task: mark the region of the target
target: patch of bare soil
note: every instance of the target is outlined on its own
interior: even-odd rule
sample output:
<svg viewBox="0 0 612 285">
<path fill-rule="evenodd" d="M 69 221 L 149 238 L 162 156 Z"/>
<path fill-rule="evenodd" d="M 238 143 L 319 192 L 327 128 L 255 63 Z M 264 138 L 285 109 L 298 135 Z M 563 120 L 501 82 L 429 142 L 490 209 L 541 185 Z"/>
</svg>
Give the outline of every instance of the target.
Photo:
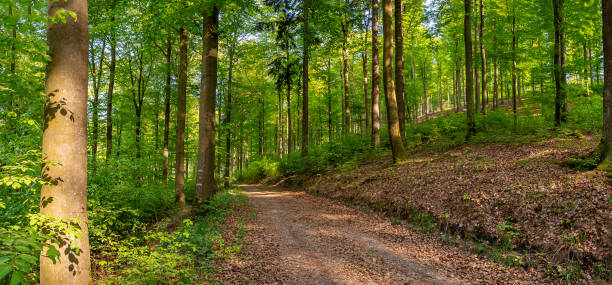
<svg viewBox="0 0 612 285">
<path fill-rule="evenodd" d="M 506 245 L 519 252 L 528 252 L 523 256 L 522 263 L 543 268 L 561 274 L 571 265 L 596 272 L 610 272 L 612 223 L 612 188 L 606 173 L 598 171 L 581 172 L 560 166 L 558 162 L 590 152 L 598 143 L 591 137 L 584 139 L 557 139 L 522 145 L 496 144 L 476 146 L 470 145 L 438 153 L 420 152 L 413 154 L 407 162 L 397 166 L 382 162 L 389 158 L 345 170 L 314 176 L 301 181 L 309 191 L 360 205 L 364 205 L 410 218 L 416 213 L 425 214 L 457 232 Z M 591 277 L 583 272 L 581 277 L 588 282 Z"/>
<path fill-rule="evenodd" d="M 533 271 L 526 271 L 521 268 L 505 268 L 482 257 L 465 252 L 456 247 L 440 243 L 438 239 L 429 235 L 419 234 L 376 214 L 357 210 L 330 199 L 299 192 L 290 191 L 275 187 L 257 186 L 244 186 L 257 216 L 253 219 L 244 219 L 239 223 L 246 228 L 241 255 L 221 260 L 216 278 L 223 284 L 455 284 L 532 284 L 546 281 L 546 277 Z M 236 224 L 237 220 L 233 214 L 226 224 Z M 230 232 L 239 227 L 229 226 L 225 229 Z"/>
</svg>

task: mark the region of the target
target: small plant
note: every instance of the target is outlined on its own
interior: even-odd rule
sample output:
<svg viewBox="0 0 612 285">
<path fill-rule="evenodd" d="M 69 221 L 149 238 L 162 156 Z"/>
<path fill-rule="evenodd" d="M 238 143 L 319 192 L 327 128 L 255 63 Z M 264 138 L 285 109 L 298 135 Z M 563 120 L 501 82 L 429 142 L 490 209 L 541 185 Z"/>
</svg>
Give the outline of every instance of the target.
<svg viewBox="0 0 612 285">
<path fill-rule="evenodd" d="M 500 239 L 503 249 L 507 251 L 511 249 L 512 247 L 512 240 L 518 238 L 520 235 L 518 226 L 517 226 L 510 222 L 502 222 L 497 225 L 496 230 L 496 234 L 501 235 Z"/>
<path fill-rule="evenodd" d="M 462 200 L 463 202 L 471 200 L 471 196 L 470 198 L 469 194 L 465 194 L 462 196 Z"/>
</svg>

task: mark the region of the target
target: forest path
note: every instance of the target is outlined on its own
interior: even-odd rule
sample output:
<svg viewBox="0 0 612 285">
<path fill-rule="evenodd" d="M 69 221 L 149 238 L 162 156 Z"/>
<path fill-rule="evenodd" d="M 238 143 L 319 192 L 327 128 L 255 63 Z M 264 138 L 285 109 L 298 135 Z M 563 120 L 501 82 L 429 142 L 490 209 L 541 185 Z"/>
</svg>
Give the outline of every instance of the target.
<svg viewBox="0 0 612 285">
<path fill-rule="evenodd" d="M 498 265 L 450 246 L 443 245 L 433 237 L 413 232 L 402 225 L 394 225 L 390 220 L 377 215 L 357 210 L 330 199 L 313 196 L 304 192 L 289 191 L 280 188 L 257 185 L 242 185 L 242 190 L 246 192 L 258 217 L 246 223 L 247 232 L 243 249 L 243 257 L 239 260 L 228 260 L 218 274 L 224 283 L 285 284 L 450 284 L 511 282 L 516 283 L 529 283 L 527 276 L 518 272 L 499 272 Z"/>
</svg>

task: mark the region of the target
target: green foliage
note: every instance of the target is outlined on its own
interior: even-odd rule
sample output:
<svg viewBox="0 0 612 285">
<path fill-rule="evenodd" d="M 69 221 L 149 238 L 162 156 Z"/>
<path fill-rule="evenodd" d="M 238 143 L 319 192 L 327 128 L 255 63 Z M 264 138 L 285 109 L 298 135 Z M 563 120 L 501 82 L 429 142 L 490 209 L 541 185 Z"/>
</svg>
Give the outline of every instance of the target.
<svg viewBox="0 0 612 285">
<path fill-rule="evenodd" d="M 205 283 L 212 269 L 209 261 L 213 258 L 223 257 L 224 254 L 240 251 L 239 247 L 227 244 L 220 232 L 219 226 L 233 209 L 246 205 L 247 201 L 246 195 L 233 190 L 219 192 L 206 204 L 195 212 L 202 214 L 190 219 L 185 219 L 174 231 L 146 226 L 146 231 L 126 238 L 115 237 L 107 239 L 102 246 L 95 249 L 100 257 L 107 257 L 98 260 L 94 260 L 94 264 L 101 267 L 106 274 L 110 274 L 110 279 L 106 282 L 113 284 L 187 284 Z"/>
<path fill-rule="evenodd" d="M 25 227 L 13 226 L 6 229 L 0 227 L 0 282 L 10 280 L 10 284 L 15 284 L 36 282 L 38 278 L 38 273 L 39 255 L 49 259 L 54 263 L 58 262 L 60 254 L 57 248 L 65 248 L 64 254 L 70 255 L 74 254 L 78 255 L 80 251 L 76 244 L 77 240 L 82 238 L 83 233 L 79 225 L 77 220 L 62 219 L 40 215 L 29 215 L 29 225 Z"/>
</svg>

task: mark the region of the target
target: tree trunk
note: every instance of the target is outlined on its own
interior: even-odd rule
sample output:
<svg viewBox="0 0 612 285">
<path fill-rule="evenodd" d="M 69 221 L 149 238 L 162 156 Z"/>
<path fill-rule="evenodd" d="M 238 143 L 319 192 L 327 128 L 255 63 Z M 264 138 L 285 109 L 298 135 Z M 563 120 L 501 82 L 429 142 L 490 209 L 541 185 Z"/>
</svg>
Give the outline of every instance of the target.
<svg viewBox="0 0 612 285">
<path fill-rule="evenodd" d="M 203 39 L 202 76 L 200 91 L 200 112 L 199 116 L 200 120 L 199 137 L 198 162 L 198 171 L 196 179 L 195 200 L 199 203 L 209 199 L 214 195 L 216 186 L 215 179 L 215 107 L 217 80 L 217 70 L 218 50 L 219 36 L 218 38 L 219 11 L 215 4 L 211 9 L 204 12 Z"/>
<path fill-rule="evenodd" d="M 422 75 L 424 91 L 423 96 L 424 100 L 423 105 L 423 115 L 424 113 L 426 119 L 428 119 L 429 113 L 429 102 L 428 91 L 427 74 L 426 65 L 427 64 L 423 63 L 423 70 Z"/>
<path fill-rule="evenodd" d="M 364 24 L 364 40 L 365 44 L 364 46 L 364 50 L 362 54 L 363 81 L 364 99 L 365 127 L 364 131 L 367 132 L 370 130 L 371 119 L 369 110 L 368 105 L 368 84 L 367 63 L 368 59 L 367 52 L 367 39 L 368 33 L 367 28 L 367 24 Z"/>
<path fill-rule="evenodd" d="M 404 47 L 403 42 L 403 32 L 402 21 L 403 17 L 402 0 L 395 0 L 395 88 L 399 120 L 400 133 L 404 142 L 405 136 L 405 96 L 405 85 L 404 62 L 404 56 L 403 51 Z"/>
<path fill-rule="evenodd" d="M 302 112 L 302 156 L 306 156 L 308 152 L 308 136 L 309 132 L 308 127 L 309 117 L 309 106 L 308 95 L 309 76 L 308 72 L 309 64 L 309 24 L 308 20 L 310 7 L 309 6 L 310 0 L 304 0 L 304 36 L 303 67 L 302 74 L 303 78 L 302 81 L 303 85 L 302 89 L 303 91 L 302 99 L 303 97 Z"/>
<path fill-rule="evenodd" d="M 177 108 L 176 139 L 176 153 L 175 186 L 175 202 L 181 207 L 185 205 L 185 195 L 184 191 L 185 179 L 185 175 L 187 172 L 185 162 L 185 135 L 186 113 L 186 96 L 188 64 L 189 57 L 188 50 L 188 46 L 189 40 L 187 30 L 182 26 L 179 31 L 179 72 L 178 85 Z"/>
<path fill-rule="evenodd" d="M 603 108 L 604 108 L 603 117 L 604 126 L 603 127 L 603 142 L 605 146 L 605 151 L 607 151 L 607 160 L 610 160 L 610 155 L 612 152 L 612 0 L 602 0 L 602 17 L 603 23 L 602 27 L 603 41 L 603 63 L 604 69 Z"/>
<path fill-rule="evenodd" d="M 226 144 L 225 148 L 226 152 L 225 162 L 224 177 L 225 178 L 224 185 L 225 187 L 229 187 L 230 174 L 231 162 L 231 138 L 232 128 L 231 124 L 232 106 L 232 88 L 234 52 L 234 47 L 232 43 L 229 48 L 228 52 L 229 56 L 229 65 L 227 89 L 226 116 L 225 120 L 226 130 Z"/>
<path fill-rule="evenodd" d="M 516 131 L 518 122 L 517 113 L 517 76 L 516 72 L 517 68 L 516 51 L 517 44 L 516 33 L 516 18 L 515 9 L 513 6 L 513 12 L 511 29 L 512 33 L 512 101 L 514 124 L 514 128 Z"/>
<path fill-rule="evenodd" d="M 350 128 L 351 121 L 350 116 L 351 116 L 350 111 L 349 83 L 348 72 L 348 40 L 349 24 L 347 20 L 345 19 L 342 24 L 343 39 L 342 48 L 343 69 L 342 74 L 344 90 L 343 102 L 344 102 L 343 128 L 343 134 L 348 135 Z"/>
<path fill-rule="evenodd" d="M 480 40 L 479 33 L 479 27 L 478 16 L 474 21 L 474 46 L 473 44 L 474 49 L 473 54 L 474 56 L 473 61 L 474 83 L 474 97 L 475 101 L 474 110 L 475 114 L 479 112 L 480 106 L 480 80 L 478 64 L 479 56 L 479 51 L 478 49 Z M 478 0 L 475 0 L 475 5 L 474 10 L 478 11 Z"/>
<path fill-rule="evenodd" d="M 379 28 L 378 19 L 379 11 L 378 13 L 379 0 L 372 0 L 372 97 L 372 113 L 372 147 L 378 147 L 380 143 L 380 107 L 379 103 L 380 97 L 380 81 L 379 58 L 378 35 Z"/>
<path fill-rule="evenodd" d="M 110 71 L 109 78 L 109 82 L 107 94 L 107 106 L 106 115 L 107 119 L 106 138 L 106 161 L 108 162 L 112 154 L 112 133 L 113 123 L 112 118 L 113 100 L 115 79 L 116 61 L 116 38 L 115 31 L 114 27 L 111 27 L 110 43 L 111 47 L 111 60 L 109 70 Z M 111 23 L 114 23 L 115 18 L 114 15 L 111 19 Z"/>
<path fill-rule="evenodd" d="M 565 35 L 564 20 L 564 0 L 553 0 L 554 24 L 555 33 L 554 50 L 554 72 L 556 93 L 555 94 L 555 127 L 559 126 L 567 121 L 566 89 L 566 77 L 564 65 L 565 61 L 565 46 L 564 39 Z"/>
<path fill-rule="evenodd" d="M 473 69 L 472 60 L 472 49 L 471 26 L 471 0 L 464 0 L 465 11 L 464 12 L 464 31 L 465 53 L 465 95 L 467 114 L 467 129 L 466 140 L 469 140 L 476 132 L 474 116 L 474 108 L 473 77 L 472 73 Z"/>
<path fill-rule="evenodd" d="M 164 160 L 162 172 L 163 178 L 164 183 L 167 183 L 168 177 L 168 167 L 169 145 L 169 136 L 170 116 L 170 112 L 171 74 L 172 47 L 172 41 L 169 35 L 167 39 L 167 49 L 165 54 L 166 60 L 166 68 L 165 89 L 164 94 L 165 92 L 164 103 L 165 107 L 164 116 L 164 147 L 163 154 Z"/>
<path fill-rule="evenodd" d="M 480 23 L 479 27 L 480 43 L 481 67 L 481 71 L 482 97 L 481 101 L 483 118 L 484 122 L 485 130 L 488 131 L 487 114 L 487 64 L 486 53 L 484 45 L 484 4 L 483 0 L 480 0 Z"/>
<path fill-rule="evenodd" d="M 98 141 L 99 135 L 99 97 L 101 86 L 102 72 L 103 62 L 106 45 L 106 41 L 104 38 L 103 42 L 102 49 L 99 56 L 99 66 L 96 68 L 95 53 L 91 51 L 91 61 L 90 65 L 93 84 L 93 88 L 94 96 L 92 104 L 92 119 L 93 123 L 92 138 L 92 167 L 94 174 L 96 170 L 97 160 Z M 93 42 L 92 44 L 92 51 L 93 49 Z"/>
<path fill-rule="evenodd" d="M 383 0 L 383 38 L 384 42 L 383 51 L 383 74 L 384 88 L 387 110 L 388 128 L 394 163 L 404 161 L 408 158 L 405 150 L 400 132 L 398 109 L 394 88 L 393 67 L 393 36 L 394 36 L 392 23 L 393 11 L 393 4 L 392 0 Z"/>
<path fill-rule="evenodd" d="M 66 16 L 66 22 L 49 23 L 47 27 L 50 60 L 47 66 L 45 92 L 48 96 L 45 103 L 42 145 L 42 152 L 46 155 L 45 159 L 54 163 L 42 166 L 42 178 L 48 183 L 43 183 L 41 191 L 40 214 L 56 218 L 76 219 L 82 232 L 82 238 L 75 240 L 79 253 L 72 250 L 67 236 L 62 237 L 66 242 L 61 245 L 55 245 L 61 253 L 58 262 L 53 262 L 42 252 L 40 258 L 40 278 L 42 285 L 87 284 L 91 283 L 90 272 L 90 252 L 87 222 L 87 116 L 88 81 L 88 19 L 87 0 L 75 0 L 73 1 L 48 2 L 48 15 L 53 17 L 60 11 L 66 10 L 76 13 L 78 20 Z"/>
</svg>

